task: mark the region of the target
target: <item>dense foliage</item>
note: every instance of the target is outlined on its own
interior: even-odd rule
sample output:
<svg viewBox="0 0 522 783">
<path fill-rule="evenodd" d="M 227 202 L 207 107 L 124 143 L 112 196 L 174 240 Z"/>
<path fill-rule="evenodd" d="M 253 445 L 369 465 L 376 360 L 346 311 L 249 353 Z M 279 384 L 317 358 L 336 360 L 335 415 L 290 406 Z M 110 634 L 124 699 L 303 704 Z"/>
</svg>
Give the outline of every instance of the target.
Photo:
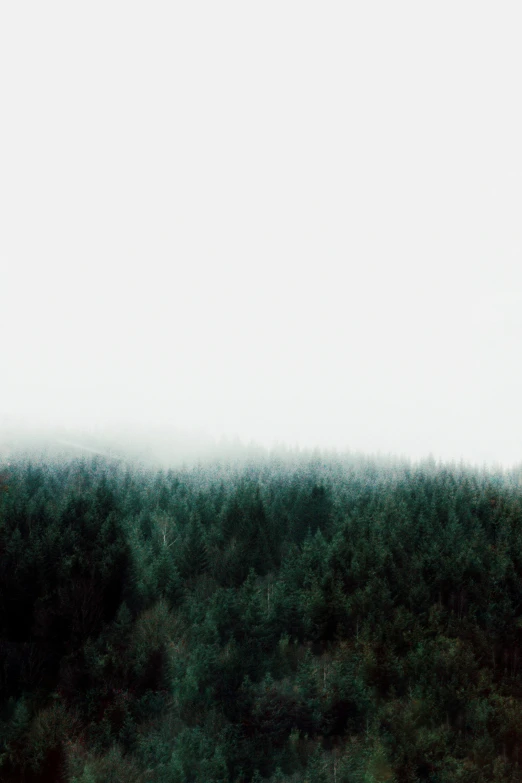
<svg viewBox="0 0 522 783">
<path fill-rule="evenodd" d="M 348 783 L 379 781 L 522 781 L 519 753 L 522 745 L 522 497 L 517 476 L 425 462 L 420 466 L 312 454 L 156 472 L 100 459 L 60 462 L 21 457 L 3 468 L 0 497 L 0 777 L 2 781 L 89 783 L 117 781 L 167 783 L 235 783 L 266 780 Z"/>
</svg>

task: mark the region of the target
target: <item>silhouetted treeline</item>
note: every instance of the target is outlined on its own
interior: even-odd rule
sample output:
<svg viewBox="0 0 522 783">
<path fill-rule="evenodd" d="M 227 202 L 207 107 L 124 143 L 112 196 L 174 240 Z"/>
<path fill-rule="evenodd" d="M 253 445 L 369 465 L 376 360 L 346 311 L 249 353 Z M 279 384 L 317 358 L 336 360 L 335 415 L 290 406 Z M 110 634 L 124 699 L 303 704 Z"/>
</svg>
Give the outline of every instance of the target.
<svg viewBox="0 0 522 783">
<path fill-rule="evenodd" d="M 167 783 L 237 783 L 262 780 L 350 783 L 357 781 L 522 781 L 522 496 L 518 474 L 491 473 L 428 461 L 421 465 L 329 456 L 314 453 L 158 471 L 98 458 L 60 461 L 13 457 L 0 475 L 0 781 L 91 783 L 117 781 Z"/>
</svg>

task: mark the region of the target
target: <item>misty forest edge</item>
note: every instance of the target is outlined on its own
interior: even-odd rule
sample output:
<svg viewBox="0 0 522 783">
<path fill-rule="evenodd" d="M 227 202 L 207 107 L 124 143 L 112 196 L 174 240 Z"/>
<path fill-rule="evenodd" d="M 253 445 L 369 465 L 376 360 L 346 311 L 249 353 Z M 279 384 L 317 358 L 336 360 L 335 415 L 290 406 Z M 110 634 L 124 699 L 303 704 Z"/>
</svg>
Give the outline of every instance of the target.
<svg viewBox="0 0 522 783">
<path fill-rule="evenodd" d="M 15 454 L 0 460 L 0 773 L 1 781 L 89 783 L 100 781 L 235 783 L 253 780 L 351 783 L 357 781 L 522 781 L 522 507 L 520 471 L 501 473 L 429 461 L 414 467 L 405 462 L 313 453 L 218 461 L 166 470 L 99 456 Z"/>
</svg>

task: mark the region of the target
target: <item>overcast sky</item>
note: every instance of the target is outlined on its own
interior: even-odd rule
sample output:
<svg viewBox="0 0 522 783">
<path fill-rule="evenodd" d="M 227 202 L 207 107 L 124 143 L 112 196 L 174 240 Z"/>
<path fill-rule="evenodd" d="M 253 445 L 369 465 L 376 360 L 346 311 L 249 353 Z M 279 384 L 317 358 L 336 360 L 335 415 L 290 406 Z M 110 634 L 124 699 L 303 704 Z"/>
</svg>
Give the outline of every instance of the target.
<svg viewBox="0 0 522 783">
<path fill-rule="evenodd" d="M 522 84 L 522 8 L 519 2 L 290 2 L 283 0 L 258 2 L 54 2 L 3 2 L 0 11 L 0 322 L 1 329 L 0 414 L 31 422 L 91 427 L 118 423 L 174 426 L 261 442 L 334 447 L 509 464 L 522 461 Z"/>
</svg>

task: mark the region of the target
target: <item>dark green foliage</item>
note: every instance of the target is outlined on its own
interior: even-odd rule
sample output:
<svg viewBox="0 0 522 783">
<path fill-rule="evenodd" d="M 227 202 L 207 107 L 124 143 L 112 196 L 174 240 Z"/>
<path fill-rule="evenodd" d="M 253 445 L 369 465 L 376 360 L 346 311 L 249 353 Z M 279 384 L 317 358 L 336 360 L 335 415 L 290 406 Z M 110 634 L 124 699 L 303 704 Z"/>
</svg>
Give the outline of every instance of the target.
<svg viewBox="0 0 522 783">
<path fill-rule="evenodd" d="M 519 475 L 488 474 L 427 463 L 419 468 L 352 458 L 323 460 L 317 454 L 153 473 L 95 459 L 62 464 L 24 459 L 11 463 L 0 493 L 0 780 L 5 781 L 159 781 L 241 783 L 245 781 L 468 781 L 522 780 L 522 503 Z"/>
</svg>

